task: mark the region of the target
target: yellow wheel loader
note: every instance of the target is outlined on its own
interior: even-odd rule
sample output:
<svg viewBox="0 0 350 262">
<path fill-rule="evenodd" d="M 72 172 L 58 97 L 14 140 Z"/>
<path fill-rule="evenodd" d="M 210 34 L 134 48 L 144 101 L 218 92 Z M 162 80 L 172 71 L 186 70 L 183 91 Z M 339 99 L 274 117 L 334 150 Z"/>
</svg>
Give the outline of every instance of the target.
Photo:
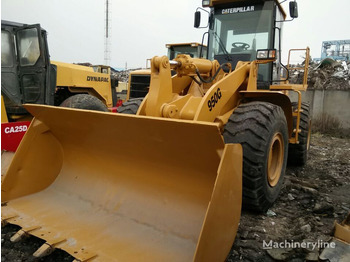
<svg viewBox="0 0 350 262">
<path fill-rule="evenodd" d="M 166 56 L 151 58 L 151 79 L 149 92 L 141 103 L 129 109 L 131 114 L 120 114 L 36 105 L 26 105 L 26 109 L 35 117 L 16 153 L 2 184 L 2 222 L 20 225 L 20 230 L 12 237 L 12 241 L 18 241 L 27 235 L 34 235 L 47 241 L 33 254 L 38 257 L 46 255 L 58 248 L 66 251 L 80 261 L 224 261 L 234 241 L 240 218 L 242 202 L 244 207 L 264 212 L 277 198 L 282 185 L 287 158 L 298 159 L 299 155 L 308 145 L 309 117 L 301 103 L 301 91 L 306 90 L 306 77 L 301 85 L 288 84 L 288 79 L 280 79 L 280 27 L 286 16 L 278 1 L 213 1 L 203 1 L 203 7 L 210 7 L 208 59 L 193 58 L 188 55 L 179 55 L 171 61 Z M 289 91 L 297 92 L 299 99 L 295 109 L 287 95 Z M 297 17 L 295 2 L 291 2 L 291 17 Z M 196 12 L 194 25 L 199 25 L 200 13 Z M 305 74 L 307 78 L 308 52 L 306 48 Z M 296 146 L 288 157 L 289 144 Z"/>
<path fill-rule="evenodd" d="M 130 72 L 129 77 L 127 89 L 126 100 L 131 100 L 130 103 L 140 103 L 145 96 L 147 95 L 150 84 L 151 72 L 149 69 L 145 69 L 141 70 L 137 70 Z M 178 54 L 187 54 L 194 58 L 202 58 L 206 57 L 207 50 L 207 46 L 198 43 L 192 42 L 194 43 L 181 43 L 165 44 L 168 51 L 167 55 L 170 60 L 174 59 Z"/>
</svg>

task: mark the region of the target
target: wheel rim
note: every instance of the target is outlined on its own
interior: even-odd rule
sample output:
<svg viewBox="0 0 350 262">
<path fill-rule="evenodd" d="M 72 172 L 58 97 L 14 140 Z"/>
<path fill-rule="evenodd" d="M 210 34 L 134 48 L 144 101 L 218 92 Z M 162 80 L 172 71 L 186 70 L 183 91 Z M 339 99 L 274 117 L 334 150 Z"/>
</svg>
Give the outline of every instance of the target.
<svg viewBox="0 0 350 262">
<path fill-rule="evenodd" d="M 268 174 L 268 182 L 271 187 L 272 187 L 276 186 L 280 178 L 283 164 L 284 154 L 284 148 L 283 137 L 281 133 L 277 133 L 273 136 L 269 151 L 268 166 L 267 172 Z"/>
</svg>

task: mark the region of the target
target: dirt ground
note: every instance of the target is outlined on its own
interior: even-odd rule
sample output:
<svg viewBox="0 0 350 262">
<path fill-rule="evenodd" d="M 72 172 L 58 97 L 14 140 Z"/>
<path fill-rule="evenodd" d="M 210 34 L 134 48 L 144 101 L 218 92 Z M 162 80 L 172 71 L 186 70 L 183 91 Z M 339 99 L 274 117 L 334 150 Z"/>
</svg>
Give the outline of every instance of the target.
<svg viewBox="0 0 350 262">
<path fill-rule="evenodd" d="M 313 134 L 308 163 L 303 167 L 287 167 L 284 186 L 277 202 L 266 214 L 256 214 L 243 211 L 237 237 L 227 260 L 228 262 L 237 261 L 274 261 L 278 260 L 291 261 L 317 261 L 318 254 L 323 250 L 298 248 L 292 249 L 263 249 L 263 242 L 274 241 L 314 242 L 321 241 L 329 241 L 332 234 L 334 220 L 342 221 L 350 211 L 350 199 L 349 195 L 350 189 L 350 139 L 332 137 L 319 134 Z M 1 261 L 70 261 L 74 259 L 62 250 L 56 250 L 50 255 L 41 259 L 33 259 L 32 254 L 45 242 L 32 236 L 18 243 L 10 243 L 10 238 L 19 228 L 12 225 L 5 225 L 1 231 Z"/>
</svg>

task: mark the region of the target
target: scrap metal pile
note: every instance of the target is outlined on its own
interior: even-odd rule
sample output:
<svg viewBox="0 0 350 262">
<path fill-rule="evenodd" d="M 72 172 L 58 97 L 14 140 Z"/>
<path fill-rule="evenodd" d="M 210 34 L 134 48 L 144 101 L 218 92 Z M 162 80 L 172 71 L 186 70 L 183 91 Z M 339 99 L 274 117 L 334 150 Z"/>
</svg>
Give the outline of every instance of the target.
<svg viewBox="0 0 350 262">
<path fill-rule="evenodd" d="M 308 89 L 329 90 L 350 90 L 350 62 L 346 63 L 345 61 L 337 62 L 331 59 L 325 59 L 319 63 L 311 62 L 310 65 L 308 77 Z M 290 83 L 301 83 L 303 78 L 304 74 L 303 70 L 295 70 L 290 77 Z M 296 66 L 299 67 L 300 65 Z"/>
<path fill-rule="evenodd" d="M 139 68 L 137 69 L 128 69 L 120 71 L 112 72 L 113 75 L 121 82 L 128 82 L 129 78 L 129 77 L 130 72 L 141 69 Z"/>
</svg>

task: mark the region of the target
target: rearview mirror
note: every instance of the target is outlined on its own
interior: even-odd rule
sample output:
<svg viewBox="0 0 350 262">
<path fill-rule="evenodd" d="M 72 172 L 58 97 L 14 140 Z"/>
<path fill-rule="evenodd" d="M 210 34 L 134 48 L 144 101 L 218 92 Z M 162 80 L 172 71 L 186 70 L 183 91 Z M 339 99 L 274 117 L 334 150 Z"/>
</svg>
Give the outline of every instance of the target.
<svg viewBox="0 0 350 262">
<path fill-rule="evenodd" d="M 291 2 L 289 3 L 290 15 L 291 18 L 297 18 L 298 16 L 298 9 L 297 2 L 293 1 L 295 2 Z"/>
<path fill-rule="evenodd" d="M 195 28 L 199 28 L 201 21 L 201 15 L 200 11 L 196 11 L 195 13 L 194 22 L 194 26 Z"/>
</svg>

